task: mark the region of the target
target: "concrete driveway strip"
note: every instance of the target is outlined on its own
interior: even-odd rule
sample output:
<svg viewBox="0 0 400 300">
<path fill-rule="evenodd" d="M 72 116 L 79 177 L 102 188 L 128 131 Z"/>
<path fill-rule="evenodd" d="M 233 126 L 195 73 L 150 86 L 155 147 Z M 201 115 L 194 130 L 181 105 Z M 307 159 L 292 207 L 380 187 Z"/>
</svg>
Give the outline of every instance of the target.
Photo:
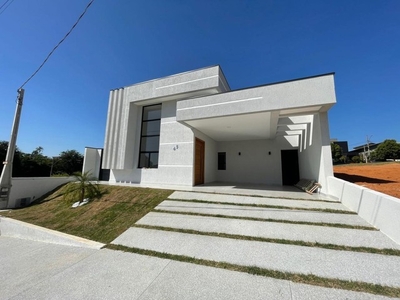
<svg viewBox="0 0 400 300">
<path fill-rule="evenodd" d="M 315 209 L 327 209 L 349 211 L 351 210 L 339 202 L 328 202 L 308 200 L 302 200 L 282 199 L 276 198 L 254 197 L 233 195 L 217 194 L 196 193 L 192 192 L 184 192 L 176 191 L 168 197 L 168 199 L 191 200 L 196 200 L 223 203 L 248 204 L 267 205 L 274 206 L 278 206 L 308 209 L 312 208 Z"/>
<path fill-rule="evenodd" d="M 70 267 L 89 257 L 98 251 L 93 249 L 75 247 L 44 243 L 21 239 L 0 236 L 0 280 L 1 284 L 0 291 L 0 299 L 9 299 L 34 287 Z"/>
<path fill-rule="evenodd" d="M 139 228 L 130 228 L 117 238 L 113 243 L 133 247 L 186 256 L 247 266 L 254 266 L 286 272 L 305 274 L 313 274 L 321 277 L 357 281 L 400 287 L 400 257 L 344 251 L 338 251 L 319 248 L 280 244 L 223 238 L 154 230 Z"/>
<path fill-rule="evenodd" d="M 0 237 L 1 271 L 0 299 L 138 299 L 142 300 L 151 299 L 183 300 L 190 299 L 255 299 L 355 299 L 368 300 L 375 299 L 382 300 L 390 298 L 363 293 L 319 287 L 231 271 L 129 253 L 105 249 L 97 250 L 57 245 L 6 237 Z"/>
<path fill-rule="evenodd" d="M 157 209 L 178 212 L 186 212 L 207 214 L 214 215 L 221 215 L 233 217 L 244 217 L 268 219 L 308 222 L 323 223 L 337 223 L 355 226 L 373 226 L 357 215 L 349 214 L 328 213 L 316 211 L 282 209 L 258 207 L 232 205 L 191 202 L 165 200 L 155 208 Z"/>
<path fill-rule="evenodd" d="M 198 299 L 241 300 L 245 299 L 260 300 L 271 299 L 278 300 L 283 299 L 291 300 L 298 299 L 319 300 L 323 299 L 340 300 L 356 299 L 361 300 L 373 299 L 382 300 L 391 298 L 363 293 L 321 287 L 291 282 L 289 281 L 257 276 L 244 273 L 203 266 L 174 261 L 172 261 L 159 276 L 146 290 L 139 299 L 142 300 L 177 300 Z"/>
<path fill-rule="evenodd" d="M 318 226 L 257 221 L 242 220 L 234 219 L 187 215 L 179 214 L 172 214 L 157 212 L 151 212 L 138 221 L 136 224 L 194 230 L 202 232 L 209 232 L 222 233 L 252 237 L 258 237 L 276 239 L 282 239 L 315 243 L 313 242 L 343 246 L 362 247 L 370 247 L 380 249 L 388 248 L 395 249 L 400 249 L 400 245 L 396 243 L 379 231 L 373 230 L 362 230 L 322 226 Z"/>
</svg>

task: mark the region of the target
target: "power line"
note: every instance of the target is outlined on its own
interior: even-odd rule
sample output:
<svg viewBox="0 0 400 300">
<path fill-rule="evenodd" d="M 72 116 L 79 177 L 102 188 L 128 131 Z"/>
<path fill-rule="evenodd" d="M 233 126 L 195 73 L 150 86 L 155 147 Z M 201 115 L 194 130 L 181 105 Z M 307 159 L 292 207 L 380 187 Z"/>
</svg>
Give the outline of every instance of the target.
<svg viewBox="0 0 400 300">
<path fill-rule="evenodd" d="M 40 66 L 37 69 L 21 86 L 20 89 L 21 89 L 36 75 L 48 60 L 50 57 L 55 51 L 64 41 L 69 35 L 77 25 L 82 18 L 85 14 L 88 9 L 94 1 L 95 0 L 90 0 L 86 7 L 82 13 L 74 24 L 71 28 L 67 33 L 59 42 L 47 56 Z"/>
<path fill-rule="evenodd" d="M 8 2 L 11 0 L 6 0 L 0 7 L 1 10 L 7 3 Z"/>
<path fill-rule="evenodd" d="M 6 0 L 0 7 L 0 15 L 15 1 L 13 0 Z M 8 2 L 8 4 L 1 12 L 1 10 Z"/>
</svg>

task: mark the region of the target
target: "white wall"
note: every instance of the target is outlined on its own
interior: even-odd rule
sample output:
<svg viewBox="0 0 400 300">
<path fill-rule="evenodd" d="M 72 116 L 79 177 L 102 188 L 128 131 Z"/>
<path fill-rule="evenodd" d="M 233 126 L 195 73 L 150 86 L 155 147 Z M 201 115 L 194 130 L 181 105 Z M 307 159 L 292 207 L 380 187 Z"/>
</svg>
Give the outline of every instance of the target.
<svg viewBox="0 0 400 300">
<path fill-rule="evenodd" d="M 327 185 L 328 187 L 327 176 L 333 176 L 333 171 L 329 135 L 327 113 L 314 114 L 311 124 L 311 138 L 308 145 L 299 153 L 300 176 L 301 178 L 317 180 L 322 185 L 321 192 L 326 193 L 328 192 Z"/>
<path fill-rule="evenodd" d="M 19 207 L 19 199 L 24 198 L 30 198 L 30 202 L 35 200 L 59 186 L 73 180 L 73 177 L 24 177 L 22 178 L 12 178 L 12 186 L 8 206 L 8 208 L 12 208 Z M 29 201 L 26 203 L 29 204 Z"/>
<path fill-rule="evenodd" d="M 122 170 L 112 169 L 110 173 L 110 182 L 127 182 L 149 184 L 154 184 L 158 183 L 165 184 L 169 184 L 192 185 L 193 179 L 193 147 L 194 135 L 191 129 L 177 122 L 176 121 L 176 101 L 162 102 L 160 136 L 159 159 L 159 165 L 157 169 L 137 169 L 140 143 L 141 117 L 141 107 L 131 103 L 131 110 L 135 111 L 130 117 L 129 123 L 131 128 L 126 137 L 126 152 L 120 155 L 125 155 L 125 162 L 132 161 Z"/>
<path fill-rule="evenodd" d="M 379 229 L 385 234 L 398 243 L 400 243 L 400 199 L 356 185 L 352 183 L 336 178 L 333 176 L 327 176 L 329 194 L 337 198 L 346 206 L 357 213 L 369 223 Z"/>
<path fill-rule="evenodd" d="M 232 142 L 217 142 L 217 152 L 226 152 L 226 170 L 217 170 L 217 181 L 228 182 L 255 183 L 255 184 L 282 185 L 281 155 L 281 150 L 294 149 L 288 141 L 282 137 L 278 137 L 273 140 L 255 140 Z M 217 163 L 214 168 L 217 169 Z"/>
<path fill-rule="evenodd" d="M 90 172 L 91 176 L 97 179 L 100 173 L 101 163 L 102 149 L 85 147 L 85 149 L 83 166 L 82 173 L 89 172 Z"/>
</svg>

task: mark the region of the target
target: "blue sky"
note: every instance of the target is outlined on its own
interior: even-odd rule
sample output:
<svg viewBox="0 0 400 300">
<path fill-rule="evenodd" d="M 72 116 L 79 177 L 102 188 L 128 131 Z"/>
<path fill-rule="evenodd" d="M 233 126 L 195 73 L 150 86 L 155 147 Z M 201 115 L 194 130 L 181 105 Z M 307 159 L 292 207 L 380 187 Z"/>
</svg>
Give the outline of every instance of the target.
<svg viewBox="0 0 400 300">
<path fill-rule="evenodd" d="M 335 79 L 337 103 L 329 112 L 331 138 L 349 141 L 349 148 L 364 143 L 368 135 L 374 143 L 389 138 L 400 140 L 400 0 L 374 1 L 369 0 L 351 1 L 267 1 L 204 0 L 200 1 L 168 0 L 95 0 L 85 16 L 67 39 L 53 55 L 44 67 L 25 87 L 25 96 L 17 144 L 23 152 L 30 152 L 39 146 L 44 147 L 44 155 L 55 156 L 65 150 L 75 149 L 82 153 L 85 146 L 103 147 L 109 94 L 112 89 L 148 80 L 217 64 L 221 66 L 232 89 L 240 88 L 332 72 L 336 72 Z M 78 0 L 15 0 L 0 16 L 0 140 L 9 140 L 18 88 L 35 70 L 81 14 L 88 1 Z"/>
</svg>

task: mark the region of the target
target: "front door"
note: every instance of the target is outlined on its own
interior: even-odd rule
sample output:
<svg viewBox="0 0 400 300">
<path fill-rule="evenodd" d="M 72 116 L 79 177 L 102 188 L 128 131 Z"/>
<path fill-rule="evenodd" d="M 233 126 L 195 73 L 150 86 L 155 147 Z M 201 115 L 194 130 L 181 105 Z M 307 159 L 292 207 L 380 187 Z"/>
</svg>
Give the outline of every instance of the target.
<svg viewBox="0 0 400 300">
<path fill-rule="evenodd" d="M 299 180 L 299 171 L 298 154 L 298 150 L 281 150 L 281 154 L 282 176 L 282 185 L 292 185 L 296 184 Z"/>
<path fill-rule="evenodd" d="M 194 185 L 204 184 L 204 168 L 205 148 L 205 143 L 204 141 L 197 138 L 195 140 L 195 180 Z"/>
</svg>

